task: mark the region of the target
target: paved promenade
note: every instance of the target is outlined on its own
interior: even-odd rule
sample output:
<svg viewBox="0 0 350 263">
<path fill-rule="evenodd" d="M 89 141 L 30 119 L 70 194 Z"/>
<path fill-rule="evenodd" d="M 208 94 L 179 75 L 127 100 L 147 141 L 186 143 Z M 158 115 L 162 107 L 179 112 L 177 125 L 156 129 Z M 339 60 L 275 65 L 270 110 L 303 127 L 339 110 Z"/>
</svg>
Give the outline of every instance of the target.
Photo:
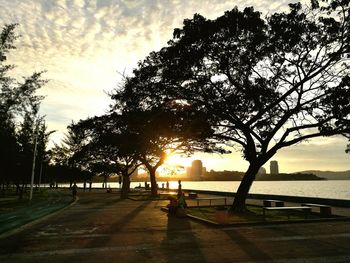
<svg viewBox="0 0 350 263">
<path fill-rule="evenodd" d="M 0 262 L 5 263 L 36 262 L 82 262 L 86 263 L 93 262 L 101 263 L 122 262 L 192 262 L 259 262 L 263 263 L 336 262 L 350 262 L 350 222 L 346 221 L 315 223 L 307 223 L 216 228 L 189 219 L 169 217 L 158 208 L 165 201 L 143 201 L 121 200 L 117 194 L 100 193 L 80 193 L 78 202 L 59 213 L 8 237 L 0 239 Z"/>
</svg>

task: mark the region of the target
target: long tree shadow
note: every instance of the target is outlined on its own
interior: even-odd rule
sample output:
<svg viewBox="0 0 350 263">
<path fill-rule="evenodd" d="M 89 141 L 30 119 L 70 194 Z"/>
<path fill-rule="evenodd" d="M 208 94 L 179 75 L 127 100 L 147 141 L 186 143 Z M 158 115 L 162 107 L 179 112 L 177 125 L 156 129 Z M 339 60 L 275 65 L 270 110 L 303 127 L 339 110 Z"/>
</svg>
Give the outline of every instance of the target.
<svg viewBox="0 0 350 263">
<path fill-rule="evenodd" d="M 168 216 L 166 236 L 164 238 L 162 242 L 161 247 L 162 252 L 166 259 L 166 262 L 174 263 L 181 262 L 206 262 L 205 257 L 201 251 L 199 241 L 195 236 L 192 231 L 190 219 L 186 218 L 180 218 L 173 216 Z"/>
<path fill-rule="evenodd" d="M 117 233 L 122 230 L 123 230 L 126 225 L 130 223 L 133 219 L 137 217 L 137 215 L 145 209 L 152 201 L 146 201 L 139 203 L 141 204 L 135 207 L 130 211 L 124 215 L 122 216 L 116 221 L 104 230 L 105 233 L 109 233 L 109 234 L 113 233 Z M 104 237 L 102 237 L 97 240 L 93 239 L 92 242 L 91 242 L 86 245 L 90 247 L 99 246 L 103 246 L 108 244 L 112 237 L 111 235 L 107 235 Z M 118 200 L 121 202 L 124 200 Z"/>
<path fill-rule="evenodd" d="M 224 230 L 229 237 L 249 256 L 251 260 L 267 260 L 271 259 L 270 255 L 265 252 L 258 247 L 254 242 L 249 240 L 248 238 L 243 235 L 238 231 L 233 229 L 229 229 L 231 230 Z"/>
<path fill-rule="evenodd" d="M 122 200 L 119 197 L 119 196 L 107 194 L 98 194 L 99 196 L 96 203 L 96 198 L 82 197 L 72 208 L 67 211 L 71 215 L 67 218 L 65 213 L 59 214 L 56 218 L 57 223 L 62 223 L 61 218 L 65 218 L 64 222 L 82 222 L 83 218 L 85 222 L 88 221 L 90 216 L 95 217 L 96 211 L 100 211 L 114 206 L 114 205 Z M 87 212 L 89 209 L 91 213 Z M 96 196 L 96 194 L 93 195 Z"/>
</svg>

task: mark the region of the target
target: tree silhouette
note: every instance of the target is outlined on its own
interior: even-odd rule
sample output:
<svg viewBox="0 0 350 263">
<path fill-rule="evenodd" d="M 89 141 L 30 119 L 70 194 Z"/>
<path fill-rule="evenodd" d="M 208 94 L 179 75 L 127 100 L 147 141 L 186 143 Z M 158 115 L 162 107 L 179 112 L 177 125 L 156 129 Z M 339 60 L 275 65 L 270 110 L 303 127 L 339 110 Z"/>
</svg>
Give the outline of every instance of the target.
<svg viewBox="0 0 350 263">
<path fill-rule="evenodd" d="M 176 153 L 179 154 L 189 154 L 199 147 L 200 142 L 201 144 L 208 143 L 202 140 L 203 134 L 206 130 L 203 126 L 198 125 L 198 119 L 196 115 L 191 115 L 191 111 L 183 111 L 185 110 L 174 112 L 158 108 L 151 111 L 134 111 L 126 116 L 129 120 L 133 120 L 133 124 L 130 124 L 130 129 L 140 135 L 137 156 L 138 160 L 146 167 L 150 175 L 151 189 L 152 196 L 157 196 L 157 186 L 156 171 L 166 160 L 168 156 Z"/>
<path fill-rule="evenodd" d="M 0 176 L 1 182 L 12 182 L 16 184 L 18 189 L 21 182 L 22 186 L 20 193 L 20 198 L 23 189 L 29 180 L 33 157 L 35 130 L 45 135 L 46 129 L 43 118 L 38 116 L 39 107 L 43 97 L 36 94 L 37 90 L 41 88 L 47 81 L 42 79 L 42 72 L 34 73 L 30 77 L 25 77 L 20 81 L 12 77 L 10 73 L 14 66 L 6 64 L 7 58 L 7 54 L 15 49 L 14 42 L 18 37 L 15 32 L 17 24 L 12 24 L 3 26 L 0 36 L 0 132 L 0 165 L 2 169 Z M 46 146 L 47 141 L 44 140 L 44 136 L 41 136 L 38 141 L 42 146 Z"/>
<path fill-rule="evenodd" d="M 131 80 L 133 85 L 127 89 L 131 97 L 144 108 L 153 108 L 164 104 L 171 108 L 171 101 L 182 101 L 198 112 L 202 112 L 208 117 L 208 121 L 216 131 L 212 138 L 241 148 L 243 157 L 248 161 L 249 166 L 238 189 L 232 208 L 236 212 L 245 211 L 245 202 L 250 188 L 260 167 L 280 150 L 308 139 L 341 134 L 349 136 L 350 81 L 349 74 L 350 30 L 349 1 L 320 1 L 312 0 L 310 6 L 302 7 L 301 3 L 291 4 L 289 12 L 275 13 L 263 19 L 251 6 L 241 11 L 235 8 L 214 20 L 209 20 L 198 14 L 194 15 L 193 19 L 186 19 L 182 28 L 174 29 L 174 38 L 168 42 L 168 46 L 157 52 L 152 52 L 144 61 L 140 62 Z"/>
<path fill-rule="evenodd" d="M 72 129 L 84 130 L 84 133 L 87 134 L 86 143 L 82 150 L 89 157 L 85 158 L 84 163 L 88 165 L 92 171 L 107 175 L 114 173 L 122 175 L 123 181 L 123 185 L 121 193 L 121 198 L 126 198 L 130 189 L 130 177 L 138 166 L 143 165 L 149 172 L 151 184 L 151 192 L 153 196 L 157 196 L 157 190 L 156 171 L 164 162 L 169 154 L 175 153 L 188 153 L 198 148 L 212 150 L 217 150 L 210 142 L 205 140 L 212 131 L 209 125 L 204 126 L 205 121 L 203 114 L 196 113 L 182 105 L 177 105 L 183 110 L 177 110 L 165 111 L 165 108 L 159 107 L 150 111 L 136 106 L 129 95 L 126 87 L 114 93 L 113 97 L 116 103 L 109 114 L 80 121 L 78 124 L 72 126 Z M 131 101 L 134 106 L 127 106 L 127 101 Z"/>
<path fill-rule="evenodd" d="M 127 198 L 130 188 L 130 177 L 138 166 L 140 165 L 136 153 L 138 148 L 139 136 L 129 130 L 125 123 L 125 119 L 120 114 L 107 114 L 102 116 L 82 120 L 71 128 L 75 129 L 84 130 L 87 136 L 85 139 L 86 144 L 81 151 L 85 157 L 85 162 L 91 171 L 103 175 L 106 179 L 109 175 L 118 174 L 122 176 L 123 182 L 121 193 L 121 198 L 123 199 Z"/>
<path fill-rule="evenodd" d="M 51 149 L 51 164 L 57 168 L 53 169 L 55 174 L 54 178 L 51 179 L 55 181 L 69 180 L 71 186 L 75 180 L 82 180 L 85 182 L 91 179 L 92 174 L 89 172 L 88 161 L 88 157 L 86 154 L 86 148 L 88 137 L 86 131 L 80 128 L 73 122 L 67 127 L 67 132 L 63 140 L 59 145 L 55 144 L 54 148 Z"/>
<path fill-rule="evenodd" d="M 124 85 L 113 92 L 112 97 L 115 103 L 111 111 L 121 112 L 126 122 L 127 130 L 137 135 L 137 154 L 136 158 L 145 166 L 150 175 L 151 189 L 152 196 L 157 196 L 157 188 L 156 171 L 166 160 L 169 155 L 177 153 L 180 154 L 188 154 L 199 149 L 206 149 L 206 151 L 218 151 L 225 152 L 220 148 L 215 146 L 207 139 L 214 133 L 208 122 L 204 113 L 193 110 L 188 104 L 176 100 L 168 101 L 164 101 L 160 104 L 154 104 L 151 108 L 143 101 L 144 97 L 140 97 L 134 93 L 135 84 L 135 78 L 126 78 Z M 149 73 L 145 72 L 146 76 Z"/>
</svg>

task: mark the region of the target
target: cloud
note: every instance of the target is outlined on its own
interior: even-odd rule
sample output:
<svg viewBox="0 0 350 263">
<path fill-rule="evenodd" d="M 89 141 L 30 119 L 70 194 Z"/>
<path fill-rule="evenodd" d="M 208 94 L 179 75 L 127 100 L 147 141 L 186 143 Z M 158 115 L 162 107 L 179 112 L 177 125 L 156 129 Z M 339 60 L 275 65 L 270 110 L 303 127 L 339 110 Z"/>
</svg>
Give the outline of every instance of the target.
<svg viewBox="0 0 350 263">
<path fill-rule="evenodd" d="M 72 120 L 76 121 L 96 114 L 103 114 L 110 102 L 105 92 L 117 87 L 120 77 L 116 71 L 129 73 L 136 65 L 137 61 L 141 60 L 151 51 L 158 50 L 165 45 L 172 36 L 173 28 L 181 27 L 184 19 L 193 17 L 193 13 L 199 13 L 209 19 L 214 19 L 229 10 L 237 6 L 241 9 L 247 6 L 254 6 L 256 10 L 263 12 L 262 16 L 280 10 L 287 10 L 290 0 L 275 1 L 267 0 L 223 0 L 219 1 L 205 0 L 54 0 L 0 0 L 0 25 L 7 23 L 19 23 L 18 32 L 22 37 L 16 42 L 17 50 L 8 56 L 9 62 L 18 65 L 13 74 L 20 76 L 30 75 L 34 71 L 47 70 L 45 77 L 51 81 L 40 92 L 47 96 L 41 108 L 42 114 L 46 115 L 49 128 L 60 130 L 53 137 L 56 142 L 61 138 L 65 127 Z M 334 157 L 331 162 L 341 161 L 344 168 L 345 157 L 338 153 L 333 156 L 328 156 L 327 151 L 343 151 L 344 141 L 325 140 L 326 144 L 313 142 L 307 145 L 300 145 L 283 151 L 277 156 L 284 167 L 291 167 L 298 168 L 302 159 L 314 163 L 319 158 L 323 160 Z M 212 169 L 218 163 L 226 169 L 243 170 L 246 166 L 246 162 L 242 161 L 239 152 L 222 158 L 213 157 L 208 165 Z"/>
<path fill-rule="evenodd" d="M 286 148 L 280 151 L 274 158 L 279 161 L 283 171 L 287 172 L 292 171 L 299 171 L 312 169 L 321 170 L 330 170 L 341 171 L 349 169 L 349 155 L 345 154 L 345 147 L 348 141 L 345 137 L 339 136 L 333 136 L 335 137 L 313 139 L 307 142 Z"/>
<path fill-rule="evenodd" d="M 0 23 L 16 22 L 20 24 L 19 33 L 23 36 L 18 43 L 19 49 L 14 59 L 19 63 L 29 57 L 36 61 L 43 61 L 44 66 L 49 65 L 58 58 L 67 56 L 96 58 L 103 53 L 108 53 L 116 58 L 120 57 L 127 57 L 126 62 L 123 58 L 124 67 L 129 65 L 133 66 L 141 59 L 151 51 L 160 49 L 171 38 L 173 28 L 181 26 L 183 19 L 192 17 L 194 13 L 200 13 L 210 18 L 214 18 L 222 14 L 226 10 L 230 9 L 237 5 L 242 6 L 257 5 L 257 9 L 271 7 L 271 1 L 220 1 L 219 3 L 211 1 L 165 1 L 161 0 L 125 1 L 86 1 L 78 0 L 74 1 L 18 0 L 10 1 L 0 0 L 1 14 Z M 285 1 L 279 1 L 277 7 L 282 6 Z"/>
</svg>

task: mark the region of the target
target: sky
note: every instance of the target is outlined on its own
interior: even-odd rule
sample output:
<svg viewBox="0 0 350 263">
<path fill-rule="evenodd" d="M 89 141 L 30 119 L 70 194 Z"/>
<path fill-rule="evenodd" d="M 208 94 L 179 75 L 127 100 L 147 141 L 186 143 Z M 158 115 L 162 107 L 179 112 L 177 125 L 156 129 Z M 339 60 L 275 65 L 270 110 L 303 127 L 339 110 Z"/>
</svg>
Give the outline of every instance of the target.
<svg viewBox="0 0 350 263">
<path fill-rule="evenodd" d="M 173 29 L 181 26 L 184 19 L 193 17 L 196 12 L 208 18 L 214 19 L 236 6 L 241 9 L 247 6 L 252 6 L 264 14 L 268 14 L 286 9 L 291 1 L 253 0 L 123 0 L 0 0 L 0 26 L 9 23 L 18 23 L 17 33 L 22 36 L 15 42 L 17 49 L 8 56 L 8 62 L 17 66 L 12 73 L 19 78 L 29 75 L 35 71 L 46 71 L 44 77 L 50 81 L 39 92 L 46 97 L 41 106 L 40 113 L 45 116 L 49 130 L 57 130 L 51 137 L 51 142 L 59 143 L 63 137 L 67 126 L 73 121 L 105 113 L 110 103 L 108 93 L 120 85 L 122 73 L 128 75 L 140 60 L 144 58 L 152 51 L 156 51 L 163 47 L 172 36 Z M 335 137 L 311 141 L 280 151 L 273 159 L 279 162 L 280 172 L 294 172 L 311 169 L 320 170 L 333 170 L 337 171 L 350 170 L 350 155 L 345 155 L 346 138 Z M 244 171 L 248 165 L 242 158 L 240 152 L 227 155 L 217 155 L 197 154 L 184 160 L 176 159 L 183 165 L 189 165 L 193 159 L 201 159 L 208 170 L 231 170 Z M 269 164 L 264 166 L 269 173 Z"/>
</svg>

